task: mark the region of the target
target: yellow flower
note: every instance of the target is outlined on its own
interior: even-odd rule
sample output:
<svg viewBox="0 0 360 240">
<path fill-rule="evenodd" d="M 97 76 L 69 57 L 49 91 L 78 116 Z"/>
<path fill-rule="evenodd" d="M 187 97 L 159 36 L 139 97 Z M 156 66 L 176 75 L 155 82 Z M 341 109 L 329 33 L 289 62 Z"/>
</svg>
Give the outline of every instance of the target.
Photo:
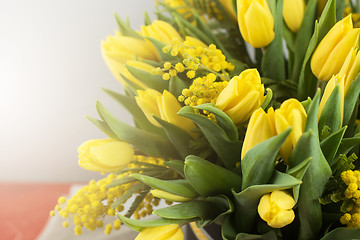
<svg viewBox="0 0 360 240">
<path fill-rule="evenodd" d="M 181 116 L 176 113 L 182 108 L 176 97 L 166 90 L 163 91 L 163 94 L 152 89 L 148 89 L 146 90 L 137 90 L 138 95 L 135 99 L 139 107 L 140 107 L 147 118 L 153 125 L 161 127 L 160 125 L 152 116 L 154 115 L 183 129 L 195 137 L 195 134 L 191 131 L 195 128 L 195 124 L 191 120 Z"/>
<path fill-rule="evenodd" d="M 280 108 L 275 110 L 275 124 L 277 135 L 284 131 L 290 126 L 292 127 L 292 131 L 282 146 L 280 150 L 280 154 L 285 162 L 286 164 L 289 155 L 296 144 L 298 140 L 303 133 L 305 129 L 305 127 L 307 116 L 306 112 L 302 104 L 298 100 L 294 99 L 288 99 L 281 104 Z"/>
<path fill-rule="evenodd" d="M 305 9 L 305 4 L 304 0 L 284 0 L 283 5 L 283 17 L 285 21 L 285 22 L 291 31 L 296 32 L 298 31 L 302 23 L 304 15 Z"/>
<path fill-rule="evenodd" d="M 241 123 L 249 119 L 252 113 L 261 106 L 265 99 L 264 92 L 264 87 L 261 83 L 260 75 L 256 69 L 246 69 L 238 76 L 233 77 L 228 84 L 220 93 L 216 101 L 216 107 L 222 110 L 232 119 L 235 124 Z"/>
<path fill-rule="evenodd" d="M 156 20 L 150 25 L 141 27 L 141 31 L 143 36 L 150 37 L 154 38 L 166 44 L 171 44 L 173 40 L 173 39 L 177 39 L 181 41 L 182 41 L 182 37 L 180 35 L 174 27 L 168 23 L 161 20 Z"/>
<path fill-rule="evenodd" d="M 337 85 L 339 85 L 340 89 L 341 105 L 341 110 L 340 108 L 341 114 L 341 126 L 342 124 L 343 119 L 344 103 L 344 75 L 340 75 L 340 73 L 335 76 L 333 76 L 327 84 L 324 91 L 323 95 L 320 102 L 319 109 L 319 118 L 320 118 L 322 111 L 326 103 L 332 92 Z"/>
<path fill-rule="evenodd" d="M 136 240 L 183 240 L 184 236 L 182 231 L 178 224 L 171 224 L 169 225 L 162 226 L 156 227 L 152 227 L 144 228 L 135 239 Z"/>
<path fill-rule="evenodd" d="M 157 61 L 159 60 L 159 56 L 154 46 L 150 43 L 144 40 L 138 39 L 132 37 L 122 36 L 118 33 L 114 36 L 108 36 L 105 41 L 102 41 L 101 49 L 104 60 L 111 71 L 118 81 L 120 81 L 123 85 L 127 85 L 121 77 L 119 73 L 124 71 L 124 64 L 129 60 L 135 60 L 135 57 L 142 59 L 152 60 Z"/>
<path fill-rule="evenodd" d="M 346 95 L 347 92 L 351 84 L 356 78 L 360 70 L 360 55 L 357 50 L 359 50 L 357 48 L 353 48 L 349 53 L 341 69 L 340 70 L 339 74 L 345 76 L 344 85 L 344 94 Z"/>
<path fill-rule="evenodd" d="M 241 155 L 241 159 L 243 159 L 245 155 L 251 148 L 260 143 L 276 135 L 276 131 L 274 119 L 274 108 L 269 108 L 267 113 L 261 108 L 257 109 L 251 116 L 247 129 L 245 136 Z"/>
<path fill-rule="evenodd" d="M 284 191 L 278 191 L 280 190 L 267 194 L 263 195 L 260 200 L 258 207 L 258 212 L 261 218 L 266 221 L 268 225 L 274 228 L 281 228 L 289 224 L 294 220 L 295 216 L 294 212 L 292 209 L 295 205 L 295 201 L 291 195 Z"/>
<path fill-rule="evenodd" d="M 79 164 L 82 168 L 92 171 L 103 172 L 115 172 L 120 170 L 124 168 L 133 158 L 134 150 L 130 144 L 112 139 L 96 139 L 85 142 L 78 148 L 78 152 Z"/>
<path fill-rule="evenodd" d="M 354 29 L 352 24 L 351 15 L 348 16 L 334 25 L 321 41 L 317 47 L 312 57 L 311 62 L 311 67 L 312 71 L 316 77 L 320 80 L 324 81 L 328 81 L 331 77 L 339 72 L 347 56 L 353 47 L 357 47 L 358 38 L 360 30 L 358 27 Z"/>
<path fill-rule="evenodd" d="M 275 36 L 274 29 L 274 20 L 269 8 L 268 4 L 266 0 L 237 0 L 237 12 L 238 22 L 241 34 L 245 41 L 252 45 L 253 47 L 258 48 L 267 46 L 268 44 L 272 42 Z"/>
</svg>

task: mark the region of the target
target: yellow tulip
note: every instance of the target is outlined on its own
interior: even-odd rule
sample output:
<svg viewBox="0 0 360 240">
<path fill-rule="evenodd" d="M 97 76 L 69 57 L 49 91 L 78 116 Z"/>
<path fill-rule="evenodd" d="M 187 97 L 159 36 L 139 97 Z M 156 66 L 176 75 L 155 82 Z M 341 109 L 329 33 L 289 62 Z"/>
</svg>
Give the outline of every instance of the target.
<svg viewBox="0 0 360 240">
<path fill-rule="evenodd" d="M 112 139 L 96 139 L 85 142 L 78 148 L 78 152 L 79 164 L 82 168 L 92 171 L 103 172 L 114 172 L 119 171 L 125 167 L 133 159 L 134 151 L 133 147 L 129 144 L 125 142 L 119 141 Z"/>
<path fill-rule="evenodd" d="M 249 119 L 252 113 L 261 106 L 265 99 L 264 92 L 264 87 L 261 83 L 260 75 L 256 69 L 248 69 L 241 72 L 240 76 L 236 76 L 231 79 L 226 87 L 222 90 L 217 98 L 215 106 L 223 111 L 232 119 L 235 124 L 241 123 Z"/>
<path fill-rule="evenodd" d="M 150 192 L 153 196 L 158 198 L 163 199 L 174 202 L 182 202 L 191 201 L 192 199 L 193 198 L 189 198 L 177 195 L 164 191 L 157 189 L 153 189 L 155 190 L 151 190 Z"/>
<path fill-rule="evenodd" d="M 269 108 L 267 113 L 261 108 L 257 109 L 251 116 L 246 132 L 242 148 L 241 159 L 243 159 L 245 155 L 251 148 L 260 143 L 276 135 L 276 129 L 274 119 L 274 108 Z"/>
<path fill-rule="evenodd" d="M 282 157 L 285 163 L 287 163 L 287 159 L 298 140 L 303 133 L 305 129 L 305 127 L 307 116 L 306 112 L 302 104 L 298 100 L 294 99 L 288 99 L 281 104 L 280 108 L 275 110 L 275 124 L 277 135 L 284 131 L 291 126 L 292 130 L 290 134 L 282 146 L 280 150 L 280 154 Z"/>
<path fill-rule="evenodd" d="M 123 36 L 119 35 L 117 32 L 115 36 L 108 36 L 105 41 L 102 41 L 101 49 L 104 60 L 110 70 L 118 81 L 120 81 L 123 85 L 127 85 L 121 77 L 119 73 L 124 71 L 124 64 L 129 60 L 134 60 L 136 57 L 140 59 L 144 59 L 157 61 L 159 60 L 159 56 L 154 46 L 150 43 L 144 40 L 139 39 L 131 37 Z"/>
<path fill-rule="evenodd" d="M 154 38 L 166 44 L 172 44 L 173 39 L 177 39 L 181 41 L 183 40 L 182 38 L 176 29 L 170 24 L 161 20 L 156 20 L 150 25 L 146 26 L 142 26 L 141 31 L 143 36 L 150 37 Z"/>
<path fill-rule="evenodd" d="M 280 190 L 267 194 L 263 195 L 260 200 L 258 207 L 258 211 L 259 215 L 263 220 L 267 222 L 268 225 L 274 228 L 281 228 L 289 224 L 293 221 L 295 217 L 295 212 L 291 209 L 295 206 L 295 202 L 293 197 L 285 191 L 278 191 Z"/>
<path fill-rule="evenodd" d="M 299 30 L 303 20 L 305 9 L 305 4 L 304 0 L 284 0 L 283 5 L 283 17 L 287 25 L 292 32 L 296 32 Z"/>
<path fill-rule="evenodd" d="M 274 28 L 274 20 L 268 5 L 267 0 L 237 0 L 237 12 L 238 22 L 241 34 L 245 41 L 251 45 L 256 48 L 264 47 L 271 43 L 275 37 Z"/>
<path fill-rule="evenodd" d="M 160 125 L 152 116 L 154 115 L 183 129 L 193 136 L 197 136 L 192 131 L 196 126 L 191 120 L 181 116 L 176 113 L 182 108 L 176 97 L 166 90 L 163 91 L 163 94 L 152 89 L 145 90 L 137 90 L 138 95 L 135 99 L 139 107 L 140 107 L 147 118 L 153 125 L 161 127 Z"/>
<path fill-rule="evenodd" d="M 143 62 L 134 60 L 128 60 L 126 63 L 126 65 L 128 65 L 144 71 L 150 73 L 154 68 L 153 66 Z M 148 88 L 146 84 L 141 81 L 141 79 L 138 79 L 133 76 L 126 68 L 125 65 L 120 71 L 126 78 L 140 87 L 144 89 Z"/>
<path fill-rule="evenodd" d="M 184 236 L 182 231 L 178 224 L 169 224 L 171 225 L 167 225 L 156 227 L 152 227 L 144 228 L 138 235 L 135 239 L 136 240 L 183 240 Z"/>
<path fill-rule="evenodd" d="M 316 77 L 320 80 L 324 81 L 328 81 L 332 76 L 337 74 L 340 70 L 347 56 L 353 47 L 356 47 L 357 45 L 360 29 L 356 27 L 354 30 L 350 14 L 348 16 L 334 25 L 321 41 L 317 47 L 312 57 L 311 62 L 311 67 L 312 71 Z"/>
<path fill-rule="evenodd" d="M 320 119 L 321 113 L 326 103 L 332 92 L 337 85 L 339 85 L 340 89 L 341 105 L 341 110 L 340 108 L 341 114 L 341 126 L 342 124 L 343 119 L 344 103 L 344 82 L 345 76 L 339 73 L 335 76 L 333 76 L 327 84 L 324 91 L 323 95 L 320 102 L 319 109 L 319 114 L 318 116 Z"/>
<path fill-rule="evenodd" d="M 351 84 L 356 78 L 360 71 L 360 53 L 359 53 L 357 48 L 353 48 L 349 53 L 341 69 L 340 70 L 339 74 L 345 76 L 344 83 L 344 94 L 346 95 L 347 92 Z"/>
</svg>

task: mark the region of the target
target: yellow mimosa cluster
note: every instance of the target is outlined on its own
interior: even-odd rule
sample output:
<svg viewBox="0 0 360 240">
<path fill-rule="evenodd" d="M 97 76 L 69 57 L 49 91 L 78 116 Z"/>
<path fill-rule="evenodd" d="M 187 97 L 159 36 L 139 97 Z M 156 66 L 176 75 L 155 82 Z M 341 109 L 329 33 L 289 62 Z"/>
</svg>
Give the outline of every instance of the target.
<svg viewBox="0 0 360 240">
<path fill-rule="evenodd" d="M 341 173 L 341 177 L 344 182 L 347 186 L 347 188 L 344 193 L 345 197 L 344 204 L 346 207 L 346 213 L 340 219 L 340 223 L 347 225 L 348 228 L 360 228 L 360 170 L 351 171 L 353 170 L 348 170 Z"/>
</svg>

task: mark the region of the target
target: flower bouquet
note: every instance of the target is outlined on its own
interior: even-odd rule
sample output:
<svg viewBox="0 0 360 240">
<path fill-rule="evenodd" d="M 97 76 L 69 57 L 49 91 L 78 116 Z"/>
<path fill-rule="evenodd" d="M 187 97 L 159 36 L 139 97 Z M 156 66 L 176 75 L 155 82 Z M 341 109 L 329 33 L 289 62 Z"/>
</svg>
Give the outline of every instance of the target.
<svg viewBox="0 0 360 240">
<path fill-rule="evenodd" d="M 100 119 L 88 117 L 109 138 L 86 141 L 79 148 L 79 165 L 86 169 L 108 174 L 102 180 L 91 181 L 68 200 L 61 196 L 51 215 L 58 213 L 64 218 L 64 228 L 73 223 L 75 234 L 81 234 L 84 228 L 91 230 L 103 227 L 106 234 L 124 224 L 140 233 L 136 239 L 183 239 L 182 226 L 189 223 L 197 236 L 204 234 L 203 227 L 214 225 L 220 226 L 222 238 L 228 240 L 263 239 L 305 239 L 360 239 L 360 163 L 357 159 L 360 141 L 360 124 L 358 118 L 360 84 L 359 21 L 359 1 L 311 0 L 166 0 L 156 2 L 156 20 L 152 21 L 145 13 L 145 23 L 138 32 L 133 30 L 128 22 L 115 15 L 119 30 L 102 42 L 102 51 L 105 62 L 124 88 L 123 94 L 108 90 L 104 90 L 133 116 L 134 125 L 130 126 L 118 119 L 98 101 L 96 108 Z M 114 218 L 112 223 L 104 224 L 104 217 Z M 163 200 L 167 205 L 157 206 Z M 148 219 L 149 214 L 157 217 Z"/>
</svg>

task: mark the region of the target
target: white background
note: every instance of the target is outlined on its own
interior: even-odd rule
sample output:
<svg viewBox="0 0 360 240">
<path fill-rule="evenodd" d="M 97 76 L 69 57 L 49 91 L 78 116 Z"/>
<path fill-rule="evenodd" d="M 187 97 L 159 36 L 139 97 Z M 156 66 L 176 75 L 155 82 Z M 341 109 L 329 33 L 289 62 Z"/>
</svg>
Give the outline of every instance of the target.
<svg viewBox="0 0 360 240">
<path fill-rule="evenodd" d="M 102 175 L 81 169 L 77 164 L 77 147 L 84 141 L 95 138 L 105 138 L 104 134 L 85 118 L 86 115 L 97 117 L 95 106 L 97 98 L 112 112 L 127 123 L 132 123 L 130 116 L 116 103 L 100 89 L 107 88 L 121 92 L 121 86 L 112 75 L 103 61 L 100 50 L 101 40 L 112 34 L 117 27 L 113 14 L 115 12 L 124 19 L 128 16 L 133 28 L 139 29 L 143 22 L 143 12 L 154 13 L 154 2 L 150 0 L 135 0 L 131 1 L 117 0 L 7 0 L 0 0 L 0 181 L 55 182 L 85 182 L 93 178 L 98 178 Z"/>
</svg>

